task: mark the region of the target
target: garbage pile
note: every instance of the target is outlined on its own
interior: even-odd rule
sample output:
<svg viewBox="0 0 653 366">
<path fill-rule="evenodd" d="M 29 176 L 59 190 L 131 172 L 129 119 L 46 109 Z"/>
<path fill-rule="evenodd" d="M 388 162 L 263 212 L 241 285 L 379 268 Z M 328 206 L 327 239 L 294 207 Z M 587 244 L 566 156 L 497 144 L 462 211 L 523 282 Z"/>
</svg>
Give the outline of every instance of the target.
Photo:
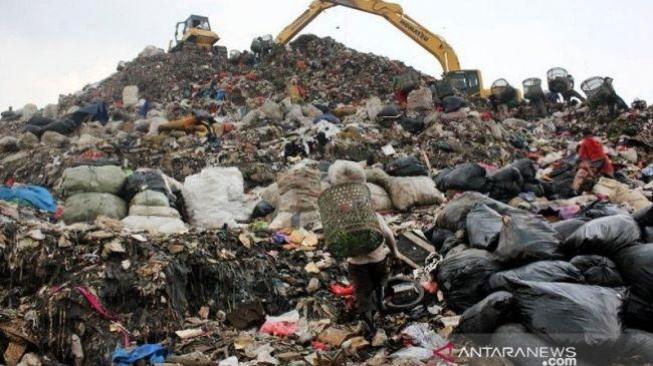
<svg viewBox="0 0 653 366">
<path fill-rule="evenodd" d="M 3 112 L 0 124 L 0 228 L 0 360 L 9 365 L 128 365 L 148 363 L 172 365 L 341 364 L 395 365 L 480 361 L 466 353 L 474 346 L 575 347 L 579 360 L 601 363 L 653 362 L 650 258 L 653 238 L 653 134 L 653 108 L 641 104 L 614 117 L 608 108 L 558 102 L 547 105 L 544 118 L 528 103 L 497 111 L 484 100 L 442 94 L 441 84 L 396 61 L 351 50 L 331 39 L 305 35 L 287 47 L 275 46 L 264 56 L 244 52 L 230 58 L 191 48 L 173 53 L 144 52 L 132 61 L 121 62 L 115 74 L 41 109 L 33 105 Z M 356 318 L 354 293 L 345 262 L 328 248 L 318 200 L 327 189 L 352 180 L 367 187 L 371 204 L 395 234 L 399 260 L 393 261 L 384 313 L 375 319 L 375 329 L 369 329 Z M 594 131 L 615 171 L 611 176 L 589 175 L 581 189 L 574 188 L 579 169 L 578 142 L 588 128 Z M 516 364 L 529 364 L 534 359 L 502 354 Z"/>
</svg>

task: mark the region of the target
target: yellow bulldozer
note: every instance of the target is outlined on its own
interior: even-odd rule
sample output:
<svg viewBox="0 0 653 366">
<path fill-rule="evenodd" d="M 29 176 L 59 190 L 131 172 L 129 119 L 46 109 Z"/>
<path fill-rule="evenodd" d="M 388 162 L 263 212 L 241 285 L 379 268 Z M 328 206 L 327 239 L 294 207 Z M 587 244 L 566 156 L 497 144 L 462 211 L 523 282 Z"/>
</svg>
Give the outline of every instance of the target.
<svg viewBox="0 0 653 366">
<path fill-rule="evenodd" d="M 459 91 L 467 95 L 486 97 L 490 95 L 490 91 L 483 88 L 483 81 L 480 71 L 475 69 L 462 69 L 457 55 L 451 46 L 441 37 L 431 32 L 405 13 L 400 5 L 379 0 L 314 0 L 309 6 L 309 8 L 279 34 L 276 41 L 281 44 L 286 44 L 292 39 L 324 10 L 340 5 L 372 14 L 381 16 L 417 43 L 436 58 L 442 67 L 444 74 L 444 79 L 448 81 Z"/>
<path fill-rule="evenodd" d="M 221 38 L 214 32 L 211 29 L 208 17 L 196 15 L 191 15 L 184 21 L 178 22 L 175 27 L 174 46 L 172 40 L 170 41 L 169 50 L 171 52 L 177 51 L 181 49 L 186 45 L 191 44 L 198 47 L 206 49 L 211 49 L 216 42 Z"/>
</svg>

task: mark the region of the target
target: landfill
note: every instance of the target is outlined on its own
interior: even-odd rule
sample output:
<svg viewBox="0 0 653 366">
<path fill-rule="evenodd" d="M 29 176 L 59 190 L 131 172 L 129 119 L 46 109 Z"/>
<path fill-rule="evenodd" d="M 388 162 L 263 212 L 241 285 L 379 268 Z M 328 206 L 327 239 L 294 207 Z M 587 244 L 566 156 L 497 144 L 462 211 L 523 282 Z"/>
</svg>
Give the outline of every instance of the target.
<svg viewBox="0 0 653 366">
<path fill-rule="evenodd" d="M 490 364 L 467 352 L 474 347 L 536 347 L 573 349 L 574 364 L 625 365 L 653 363 L 653 206 L 653 108 L 640 101 L 618 114 L 606 107 L 560 101 L 548 104 L 545 113 L 527 102 L 500 112 L 476 96 L 440 100 L 434 78 L 390 59 L 351 49 L 331 39 L 303 34 L 288 46 L 274 45 L 268 54 L 255 57 L 248 52 L 229 58 L 201 48 L 168 53 L 150 46 L 132 61 L 121 62 L 114 74 L 41 109 L 29 103 L 19 110 L 2 112 L 0 132 L 0 364 L 14 365 L 391 365 Z M 366 184 L 373 209 L 382 216 L 397 239 L 398 260 L 391 261 L 391 294 L 371 333 L 356 316 L 354 292 L 345 260 L 329 250 L 320 208 L 324 191 L 351 179 Z M 614 175 L 595 177 L 584 190 L 573 189 L 578 163 L 577 146 L 587 128 L 602 142 L 614 167 Z M 543 359 L 505 353 L 490 355 L 493 364 L 542 365 Z M 397 100 L 398 79 L 414 74 L 406 100 Z M 191 125 L 177 121 L 200 121 L 207 114 L 213 123 Z"/>
</svg>

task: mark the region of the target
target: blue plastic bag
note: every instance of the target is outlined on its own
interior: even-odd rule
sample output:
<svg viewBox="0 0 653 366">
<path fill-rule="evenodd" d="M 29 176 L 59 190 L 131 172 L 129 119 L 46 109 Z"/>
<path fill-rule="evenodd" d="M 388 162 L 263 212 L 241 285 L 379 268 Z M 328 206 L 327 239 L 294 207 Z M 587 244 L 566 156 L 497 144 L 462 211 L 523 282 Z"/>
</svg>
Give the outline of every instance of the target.
<svg viewBox="0 0 653 366">
<path fill-rule="evenodd" d="M 167 351 L 161 344 L 145 344 L 128 351 L 122 348 L 117 348 L 112 355 L 112 362 L 119 366 L 130 366 L 134 363 L 142 359 L 148 360 L 150 364 L 161 363 L 165 362 L 165 359 L 167 355 Z"/>
<path fill-rule="evenodd" d="M 57 207 L 55 200 L 48 190 L 39 186 L 26 185 L 7 187 L 0 187 L 0 200 L 15 202 L 20 203 L 18 204 L 28 203 L 42 210 L 49 212 L 55 212 Z"/>
</svg>

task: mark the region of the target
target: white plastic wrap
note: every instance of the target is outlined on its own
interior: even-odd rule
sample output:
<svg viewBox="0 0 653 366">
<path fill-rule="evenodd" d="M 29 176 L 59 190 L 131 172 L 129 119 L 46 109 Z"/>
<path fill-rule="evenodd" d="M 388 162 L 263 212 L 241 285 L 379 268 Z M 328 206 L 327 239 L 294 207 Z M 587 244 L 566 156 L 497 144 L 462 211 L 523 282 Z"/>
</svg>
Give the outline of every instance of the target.
<svg viewBox="0 0 653 366">
<path fill-rule="evenodd" d="M 234 167 L 212 167 L 203 169 L 200 173 L 186 177 L 182 191 L 191 224 L 204 228 L 221 228 L 226 224 L 230 226 L 235 226 L 237 221 L 244 221 L 249 218 L 244 206 L 244 180 L 240 171 Z"/>
</svg>

